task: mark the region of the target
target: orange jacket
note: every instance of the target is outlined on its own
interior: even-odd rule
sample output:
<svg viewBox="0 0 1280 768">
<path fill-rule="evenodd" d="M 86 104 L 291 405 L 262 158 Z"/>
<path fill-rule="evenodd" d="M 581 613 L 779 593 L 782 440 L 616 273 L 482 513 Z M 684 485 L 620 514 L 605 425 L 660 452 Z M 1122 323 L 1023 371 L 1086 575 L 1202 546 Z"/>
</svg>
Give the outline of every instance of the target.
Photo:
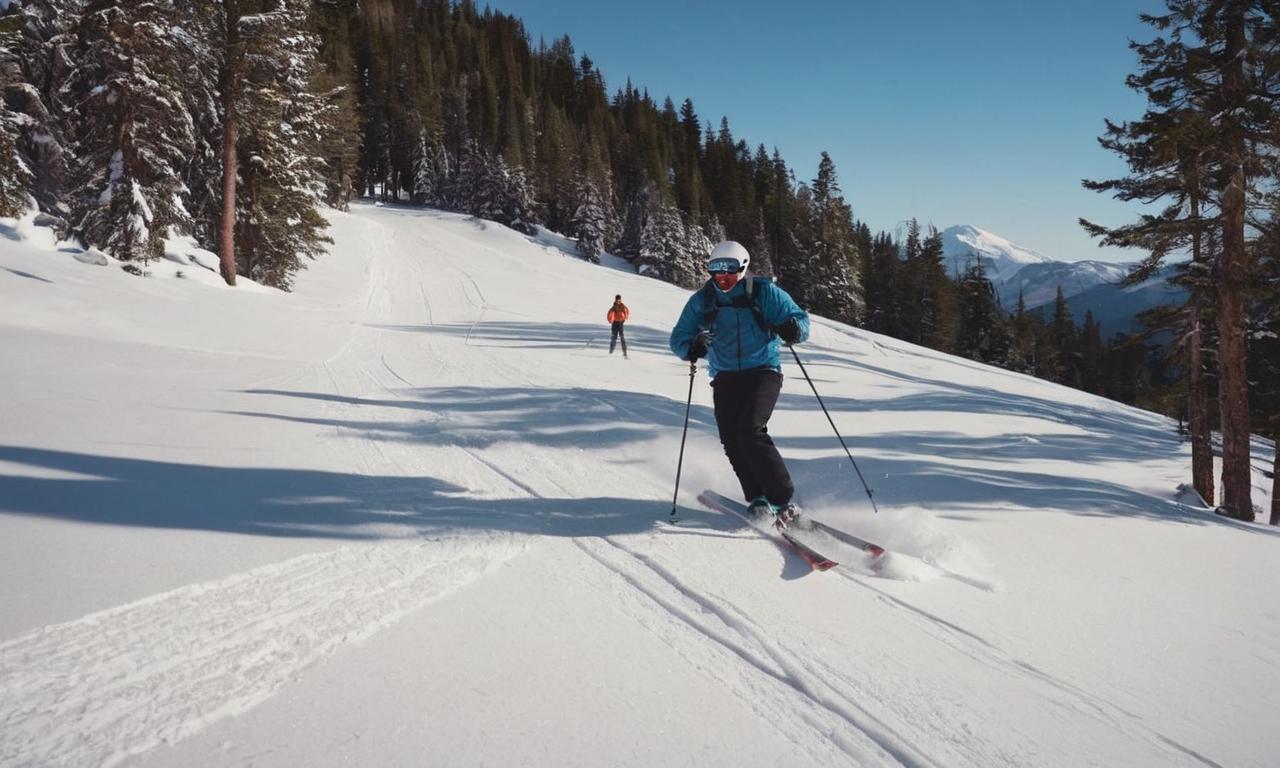
<svg viewBox="0 0 1280 768">
<path fill-rule="evenodd" d="M 623 302 L 619 301 L 615 301 L 608 312 L 607 319 L 609 323 L 620 322 L 625 322 L 629 317 L 629 310 Z"/>
</svg>

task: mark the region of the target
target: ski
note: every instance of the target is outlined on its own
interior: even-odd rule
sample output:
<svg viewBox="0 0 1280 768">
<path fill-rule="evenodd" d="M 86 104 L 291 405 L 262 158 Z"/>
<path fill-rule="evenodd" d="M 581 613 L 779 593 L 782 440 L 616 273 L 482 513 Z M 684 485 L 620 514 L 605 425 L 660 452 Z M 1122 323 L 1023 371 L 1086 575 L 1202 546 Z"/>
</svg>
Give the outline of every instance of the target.
<svg viewBox="0 0 1280 768">
<path fill-rule="evenodd" d="M 857 548 L 874 558 L 879 558 L 885 554 L 886 550 L 882 547 L 841 530 L 832 527 L 819 521 L 801 517 L 798 522 L 801 528 L 817 531 Z"/>
<path fill-rule="evenodd" d="M 708 489 L 698 495 L 698 501 L 710 509 L 736 516 L 748 524 L 759 529 L 755 524 L 757 520 L 749 513 L 745 504 Z M 815 570 L 824 571 L 837 566 L 837 562 L 821 554 L 797 538 L 787 529 L 773 529 L 782 540 L 802 557 Z"/>
</svg>

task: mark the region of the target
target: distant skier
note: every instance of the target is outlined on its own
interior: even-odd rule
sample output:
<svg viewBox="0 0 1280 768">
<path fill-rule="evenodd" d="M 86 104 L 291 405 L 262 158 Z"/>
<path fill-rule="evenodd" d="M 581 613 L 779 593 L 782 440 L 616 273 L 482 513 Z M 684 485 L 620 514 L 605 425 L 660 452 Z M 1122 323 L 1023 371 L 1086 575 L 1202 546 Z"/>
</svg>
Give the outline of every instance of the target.
<svg viewBox="0 0 1280 768">
<path fill-rule="evenodd" d="M 619 293 L 615 298 L 614 302 L 607 314 L 607 319 L 611 326 L 611 332 L 610 355 L 614 352 L 616 344 L 620 339 L 623 357 L 627 358 L 627 348 L 623 325 L 629 317 L 629 308 L 622 302 L 622 298 Z"/>
<path fill-rule="evenodd" d="M 766 429 L 782 387 L 780 343 L 795 344 L 808 339 L 809 317 L 784 290 L 768 280 L 748 276 L 749 252 L 737 242 L 724 241 L 715 246 L 708 259 L 709 281 L 689 298 L 670 336 L 670 348 L 678 357 L 692 362 L 706 356 L 712 381 L 714 412 L 722 444 L 753 514 L 770 513 L 783 528 L 800 513 L 792 501 L 795 489 L 788 471 Z"/>
</svg>

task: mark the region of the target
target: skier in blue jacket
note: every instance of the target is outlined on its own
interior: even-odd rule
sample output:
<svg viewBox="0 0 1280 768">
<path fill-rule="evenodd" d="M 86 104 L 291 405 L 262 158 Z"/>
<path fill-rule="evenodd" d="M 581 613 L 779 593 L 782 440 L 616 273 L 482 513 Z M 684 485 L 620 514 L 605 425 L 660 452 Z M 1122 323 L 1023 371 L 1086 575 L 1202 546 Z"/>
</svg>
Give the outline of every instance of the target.
<svg viewBox="0 0 1280 768">
<path fill-rule="evenodd" d="M 794 487 L 788 470 L 766 429 L 782 387 L 780 345 L 804 342 L 810 333 L 808 316 L 785 291 L 767 279 L 755 279 L 747 274 L 751 256 L 738 242 L 724 241 L 715 246 L 708 259 L 709 281 L 689 298 L 670 336 L 670 348 L 679 358 L 693 362 L 705 356 L 712 381 L 714 412 L 722 444 L 753 514 L 772 514 L 783 528 L 800 513 L 793 501 Z"/>
</svg>

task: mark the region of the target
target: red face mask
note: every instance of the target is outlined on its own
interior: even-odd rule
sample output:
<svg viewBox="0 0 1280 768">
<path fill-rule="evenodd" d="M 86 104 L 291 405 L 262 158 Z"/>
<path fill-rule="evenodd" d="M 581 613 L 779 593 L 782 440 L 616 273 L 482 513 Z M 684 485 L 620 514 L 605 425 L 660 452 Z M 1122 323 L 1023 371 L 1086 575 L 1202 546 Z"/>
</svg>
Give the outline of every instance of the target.
<svg viewBox="0 0 1280 768">
<path fill-rule="evenodd" d="M 736 285 L 740 278 L 740 273 L 735 272 L 715 273 L 711 276 L 721 291 L 728 292 Z"/>
</svg>

